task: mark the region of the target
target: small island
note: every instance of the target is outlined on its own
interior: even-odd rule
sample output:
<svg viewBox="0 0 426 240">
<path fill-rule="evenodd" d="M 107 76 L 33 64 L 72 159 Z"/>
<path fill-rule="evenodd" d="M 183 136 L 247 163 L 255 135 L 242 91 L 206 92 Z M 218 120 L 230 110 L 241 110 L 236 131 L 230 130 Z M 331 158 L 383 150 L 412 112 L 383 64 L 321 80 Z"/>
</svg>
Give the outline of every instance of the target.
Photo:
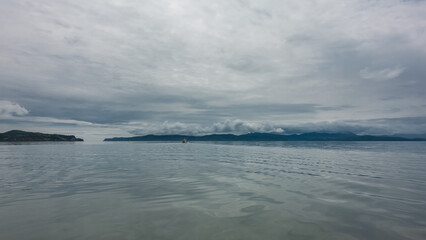
<svg viewBox="0 0 426 240">
<path fill-rule="evenodd" d="M 0 142 L 23 142 L 38 141 L 36 142 L 45 141 L 70 141 L 74 142 L 75 141 L 84 141 L 83 139 L 79 138 L 77 138 L 73 135 L 48 134 L 36 132 L 29 132 L 18 130 L 12 130 L 4 133 L 0 133 Z"/>
</svg>

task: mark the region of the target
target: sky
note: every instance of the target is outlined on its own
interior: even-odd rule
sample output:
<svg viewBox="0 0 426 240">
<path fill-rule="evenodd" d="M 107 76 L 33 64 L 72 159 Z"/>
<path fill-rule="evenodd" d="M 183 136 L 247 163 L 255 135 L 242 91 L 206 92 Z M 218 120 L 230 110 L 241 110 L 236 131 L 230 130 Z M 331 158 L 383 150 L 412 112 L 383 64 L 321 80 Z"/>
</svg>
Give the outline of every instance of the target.
<svg viewBox="0 0 426 240">
<path fill-rule="evenodd" d="M 0 132 L 16 129 L 75 135 L 86 139 L 101 140 L 106 137 L 154 134 L 190 134 L 268 132 L 287 134 L 315 131 L 328 132 L 349 131 L 359 134 L 426 134 L 426 1 L 414 0 L 311 0 L 307 1 L 287 0 L 219 0 L 215 1 L 187 0 L 124 1 L 120 0 L 55 0 L 1 0 L 0 6 Z"/>
</svg>

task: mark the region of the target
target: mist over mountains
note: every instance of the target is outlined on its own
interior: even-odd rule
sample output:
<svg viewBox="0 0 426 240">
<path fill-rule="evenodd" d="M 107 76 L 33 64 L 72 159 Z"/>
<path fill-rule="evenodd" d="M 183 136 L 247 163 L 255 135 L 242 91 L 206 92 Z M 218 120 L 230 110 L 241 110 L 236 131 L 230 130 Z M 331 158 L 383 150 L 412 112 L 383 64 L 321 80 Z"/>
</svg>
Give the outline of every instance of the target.
<svg viewBox="0 0 426 240">
<path fill-rule="evenodd" d="M 150 135 L 130 137 L 123 137 L 107 138 L 103 141 L 180 141 L 183 139 L 190 141 L 425 141 L 426 139 L 420 138 L 408 138 L 393 136 L 383 136 L 361 135 L 357 135 L 351 132 L 337 133 L 323 133 L 312 132 L 308 133 L 287 135 L 270 133 L 250 133 L 241 135 L 227 134 L 213 134 L 200 136 L 180 135 Z"/>
</svg>

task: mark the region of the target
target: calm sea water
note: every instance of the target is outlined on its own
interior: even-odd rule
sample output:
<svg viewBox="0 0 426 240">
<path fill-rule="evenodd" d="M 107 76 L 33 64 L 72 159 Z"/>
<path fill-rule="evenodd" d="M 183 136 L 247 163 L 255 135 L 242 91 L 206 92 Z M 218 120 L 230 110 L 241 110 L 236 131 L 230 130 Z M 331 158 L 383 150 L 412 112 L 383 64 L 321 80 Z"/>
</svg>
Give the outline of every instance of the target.
<svg viewBox="0 0 426 240">
<path fill-rule="evenodd" d="M 187 143 L 114 142 L 98 144 L 77 143 L 7 144 L 0 144 L 0 239 L 277 239 L 426 239 L 426 142 L 297 142 L 263 143 Z"/>
</svg>

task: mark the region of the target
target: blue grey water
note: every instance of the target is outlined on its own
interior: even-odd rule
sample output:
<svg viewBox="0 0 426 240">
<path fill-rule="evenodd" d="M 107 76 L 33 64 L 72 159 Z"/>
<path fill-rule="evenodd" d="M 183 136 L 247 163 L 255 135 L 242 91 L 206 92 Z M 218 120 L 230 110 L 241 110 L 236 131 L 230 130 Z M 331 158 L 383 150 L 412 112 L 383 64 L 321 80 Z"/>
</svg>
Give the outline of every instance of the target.
<svg viewBox="0 0 426 240">
<path fill-rule="evenodd" d="M 0 239 L 277 239 L 426 239 L 426 142 L 284 142 L 262 143 L 187 143 L 110 142 L 97 144 L 78 143 L 0 144 Z"/>
</svg>

